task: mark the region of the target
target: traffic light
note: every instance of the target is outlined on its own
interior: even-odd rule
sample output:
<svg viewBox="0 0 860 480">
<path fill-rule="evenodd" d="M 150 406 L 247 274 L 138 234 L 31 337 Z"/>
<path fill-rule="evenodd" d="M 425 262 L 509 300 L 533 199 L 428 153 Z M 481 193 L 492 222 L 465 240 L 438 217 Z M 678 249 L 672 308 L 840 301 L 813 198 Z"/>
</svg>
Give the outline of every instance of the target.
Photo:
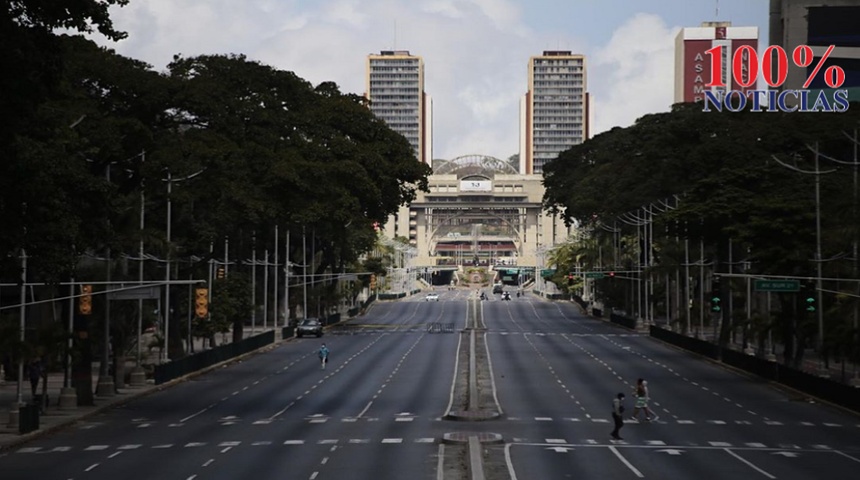
<svg viewBox="0 0 860 480">
<path fill-rule="evenodd" d="M 195 288 L 195 310 L 197 318 L 205 318 L 208 314 L 208 288 Z"/>
<path fill-rule="evenodd" d="M 817 307 L 816 302 L 816 290 L 815 285 L 811 283 L 807 283 L 804 287 L 804 298 L 805 308 L 807 312 L 815 312 Z"/>
<path fill-rule="evenodd" d="M 225 277 L 225 268 L 223 267 L 218 267 L 216 274 L 216 278 L 219 279 L 224 279 Z"/>
<path fill-rule="evenodd" d="M 80 285 L 81 295 L 79 298 L 79 313 L 82 315 L 90 315 L 92 312 L 92 299 L 91 295 L 92 291 L 92 285 Z"/>
<path fill-rule="evenodd" d="M 615 277 L 615 273 L 614 271 L 610 271 L 608 274 L 608 275 L 610 278 L 614 278 Z"/>
<path fill-rule="evenodd" d="M 714 277 L 712 286 L 712 290 L 710 298 L 710 305 L 711 311 L 717 313 L 721 312 L 721 305 L 720 288 L 719 277 Z"/>
<path fill-rule="evenodd" d="M 718 292 L 713 292 L 711 298 L 711 311 L 714 312 L 720 312 L 721 310 L 721 306 L 720 304 L 721 300 L 718 294 Z"/>
<path fill-rule="evenodd" d="M 568 285 L 571 286 L 575 283 L 574 282 L 575 277 L 573 273 L 569 273 L 567 277 L 568 279 Z"/>
</svg>

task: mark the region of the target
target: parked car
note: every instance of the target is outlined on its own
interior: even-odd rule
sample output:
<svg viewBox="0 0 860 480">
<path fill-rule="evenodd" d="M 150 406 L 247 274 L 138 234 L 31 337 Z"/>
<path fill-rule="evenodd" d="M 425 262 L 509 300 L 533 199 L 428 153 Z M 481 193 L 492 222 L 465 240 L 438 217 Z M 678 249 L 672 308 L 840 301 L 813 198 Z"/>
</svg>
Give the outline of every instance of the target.
<svg viewBox="0 0 860 480">
<path fill-rule="evenodd" d="M 301 338 L 305 335 L 314 335 L 317 337 L 321 337 L 323 334 L 323 327 L 320 321 L 316 319 L 303 319 L 299 324 L 297 328 L 296 333 L 297 337 Z"/>
<path fill-rule="evenodd" d="M 429 301 L 433 300 L 435 301 L 439 301 L 439 295 L 440 294 L 431 292 L 425 297 L 425 301 Z"/>
</svg>

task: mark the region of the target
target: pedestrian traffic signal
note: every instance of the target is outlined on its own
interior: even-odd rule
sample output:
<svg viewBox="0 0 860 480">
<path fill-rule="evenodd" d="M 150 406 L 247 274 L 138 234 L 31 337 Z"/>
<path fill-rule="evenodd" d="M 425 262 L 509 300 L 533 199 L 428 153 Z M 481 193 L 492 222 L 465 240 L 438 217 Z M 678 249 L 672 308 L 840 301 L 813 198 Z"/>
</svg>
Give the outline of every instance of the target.
<svg viewBox="0 0 860 480">
<path fill-rule="evenodd" d="M 370 289 L 372 290 L 376 289 L 376 276 L 375 274 L 371 274 L 370 279 Z"/>
<path fill-rule="evenodd" d="M 79 308 L 79 313 L 82 315 L 90 315 L 92 312 L 92 299 L 91 295 L 92 291 L 92 285 L 81 285 L 80 287 L 81 293 L 78 304 Z"/>
<path fill-rule="evenodd" d="M 225 268 L 223 267 L 218 267 L 216 275 L 217 280 L 218 279 L 224 279 L 225 277 Z"/>
<path fill-rule="evenodd" d="M 195 288 L 195 312 L 197 317 L 203 319 L 208 315 L 208 288 Z"/>
</svg>

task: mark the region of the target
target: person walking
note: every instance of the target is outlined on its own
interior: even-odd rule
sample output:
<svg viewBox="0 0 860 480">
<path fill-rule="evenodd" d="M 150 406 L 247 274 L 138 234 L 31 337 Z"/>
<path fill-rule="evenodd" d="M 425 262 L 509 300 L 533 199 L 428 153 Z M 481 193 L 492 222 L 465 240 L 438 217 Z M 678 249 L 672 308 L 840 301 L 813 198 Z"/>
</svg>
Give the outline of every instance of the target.
<svg viewBox="0 0 860 480">
<path fill-rule="evenodd" d="M 329 354 L 329 350 L 326 346 L 324 342 L 318 351 L 318 355 L 320 359 L 321 363 L 321 368 L 325 370 L 326 366 Z"/>
<path fill-rule="evenodd" d="M 42 363 L 40 357 L 34 357 L 28 365 L 28 371 L 32 394 L 33 398 L 35 399 L 37 392 L 39 383 L 42 378 L 43 374 L 43 368 Z"/>
<path fill-rule="evenodd" d="M 649 392 L 646 379 L 638 378 L 636 387 L 634 388 L 634 392 L 636 399 L 634 406 L 634 410 L 631 417 L 632 420 L 638 421 L 638 415 L 640 411 L 644 411 L 646 421 L 656 420 L 659 417 L 651 411 L 648 406 L 649 396 Z"/>
<path fill-rule="evenodd" d="M 625 397 L 624 393 L 618 393 L 612 402 L 612 416 L 614 423 L 614 428 L 611 433 L 612 439 L 619 440 L 624 440 L 620 436 L 620 430 L 623 426 L 623 414 L 625 410 L 623 403 Z"/>
</svg>

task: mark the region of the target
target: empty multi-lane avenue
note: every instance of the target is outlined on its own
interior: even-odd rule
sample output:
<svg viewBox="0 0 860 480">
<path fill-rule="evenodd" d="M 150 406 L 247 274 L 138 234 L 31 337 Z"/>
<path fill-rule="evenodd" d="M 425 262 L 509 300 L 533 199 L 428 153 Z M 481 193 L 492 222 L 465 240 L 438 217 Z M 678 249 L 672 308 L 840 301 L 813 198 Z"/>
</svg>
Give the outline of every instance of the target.
<svg viewBox="0 0 860 480">
<path fill-rule="evenodd" d="M 468 466 L 442 438 L 452 432 L 498 433 L 503 442 L 483 444 L 485 477 L 515 479 L 757 478 L 768 479 L 854 478 L 860 465 L 860 417 L 674 349 L 646 336 L 582 315 L 574 303 L 550 301 L 531 295 L 500 302 L 498 294 L 478 303 L 485 372 L 490 372 L 488 396 L 499 415 L 492 420 L 469 422 L 448 420 L 445 415 L 457 408 L 455 391 L 463 370 L 458 353 L 467 347 L 466 327 L 475 290 L 439 290 L 440 300 L 427 302 L 419 295 L 395 302 L 378 302 L 368 313 L 326 333 L 325 337 L 290 340 L 224 367 L 135 400 L 55 434 L 32 441 L 0 455 L 0 479 L 256 479 L 416 479 L 469 478 Z M 611 441 L 611 399 L 619 392 L 627 393 L 627 413 L 633 410 L 632 387 L 639 376 L 648 379 L 656 422 L 625 422 L 620 441 Z M 321 369 L 315 353 L 323 341 L 331 349 L 329 368 Z M 427 331 L 433 323 L 455 324 L 453 333 Z"/>
</svg>

